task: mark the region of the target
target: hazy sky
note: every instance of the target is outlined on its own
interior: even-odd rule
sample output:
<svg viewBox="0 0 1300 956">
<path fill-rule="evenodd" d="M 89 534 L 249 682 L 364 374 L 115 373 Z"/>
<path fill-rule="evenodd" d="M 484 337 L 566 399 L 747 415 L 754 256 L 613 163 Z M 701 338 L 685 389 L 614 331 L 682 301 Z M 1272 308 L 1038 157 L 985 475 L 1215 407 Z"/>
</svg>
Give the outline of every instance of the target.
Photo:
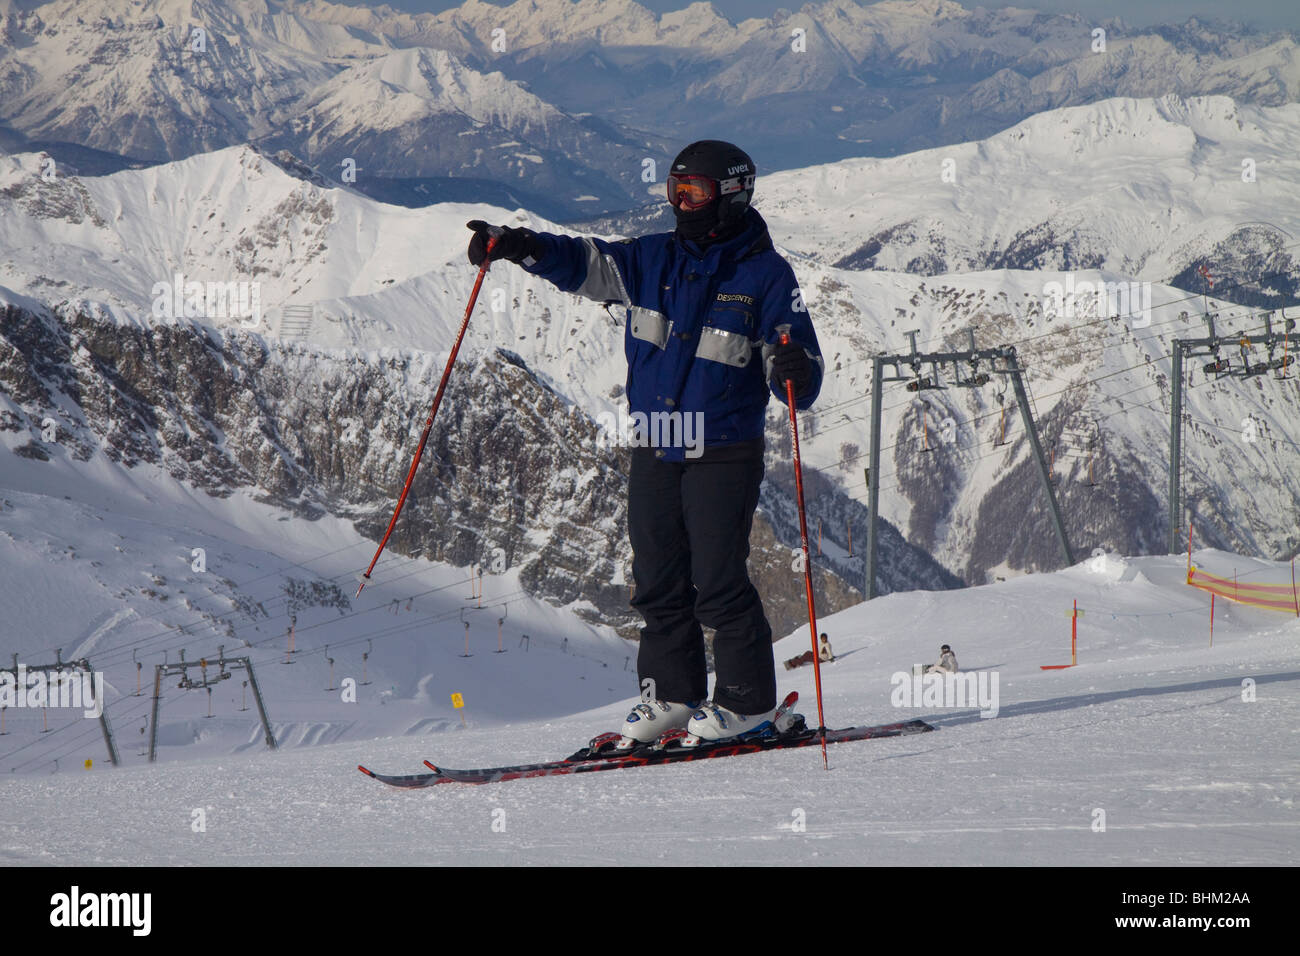
<svg viewBox="0 0 1300 956">
<path fill-rule="evenodd" d="M 1056 12 L 1071 12 L 1099 19 L 1119 17 L 1134 25 L 1168 22 L 1180 23 L 1193 16 L 1205 19 L 1226 18 L 1265 28 L 1300 30 L 1300 3 L 1295 0 L 1235 0 L 1231 4 L 1218 0 L 1023 0 L 1010 4 L 995 2 L 977 3 L 973 0 L 958 0 L 969 9 L 980 5 L 990 8 L 1010 6 Z M 796 10 L 804 4 L 800 0 L 711 0 L 718 13 L 734 21 L 756 16 L 765 16 L 780 8 Z M 389 6 L 412 12 L 436 12 L 459 5 L 460 0 L 385 0 Z M 644 7 L 660 12 L 685 8 L 692 0 L 638 0 Z M 342 0 L 355 5 L 378 5 L 364 0 Z M 486 0 L 497 5 L 506 5 L 510 0 Z"/>
</svg>

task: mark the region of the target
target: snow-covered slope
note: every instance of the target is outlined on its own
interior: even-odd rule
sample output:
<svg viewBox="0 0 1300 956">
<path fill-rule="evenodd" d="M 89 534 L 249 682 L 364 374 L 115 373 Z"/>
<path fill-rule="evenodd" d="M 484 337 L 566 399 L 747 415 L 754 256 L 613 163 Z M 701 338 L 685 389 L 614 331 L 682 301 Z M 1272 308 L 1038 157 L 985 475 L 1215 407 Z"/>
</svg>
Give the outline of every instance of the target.
<svg viewBox="0 0 1300 956">
<path fill-rule="evenodd" d="M 208 658 L 215 677 L 220 647 L 228 658 L 251 656 L 277 740 L 282 747 L 449 730 L 462 724 L 450 696 L 460 692 L 476 727 L 558 716 L 635 694 L 635 645 L 527 594 L 517 570 L 487 573 L 475 584 L 463 568 L 386 554 L 362 599 L 354 600 L 355 575 L 368 561 L 375 544 L 335 517 L 305 520 L 241 492 L 222 498 L 205 495 L 146 463 L 127 470 L 97 456 L 74 471 L 7 454 L 0 464 L 0 562 L 6 581 L 0 645 L 28 666 L 87 658 L 106 677 L 108 712 L 125 765 L 141 764 L 155 665 Z M 160 761 L 233 752 L 263 745 L 251 691 L 240 686 L 248 674 L 235 670 L 233 679 L 217 685 L 210 702 L 203 691 L 179 692 L 169 676 L 159 728 Z M 81 720 L 81 711 L 51 710 L 51 734 L 43 737 L 41 710 L 9 707 L 0 759 L 7 771 L 34 772 L 106 758 L 103 753 L 81 753 L 97 723 Z M 346 677 L 356 684 L 355 703 L 340 691 Z"/>
<path fill-rule="evenodd" d="M 634 859 L 637 863 L 715 865 L 722 851 L 730 865 L 1257 865 L 1293 865 L 1300 843 L 1294 806 L 1300 671 L 1295 666 L 1297 619 L 1220 604 L 1210 647 L 1206 599 L 1185 585 L 1182 557 L 1098 561 L 1069 571 L 940 595 L 892 595 L 825 620 L 838 659 L 822 669 L 829 726 L 923 717 L 940 729 L 930 734 L 835 746 L 826 773 L 816 748 L 680 765 L 488 785 L 396 792 L 356 773 L 357 763 L 395 772 L 419 770 L 425 757 L 449 766 L 476 766 L 553 758 L 622 717 L 624 704 L 609 704 L 562 719 L 516 721 L 508 729 L 479 724 L 472 708 L 468 730 L 266 753 L 260 750 L 109 771 L 99 767 L 103 746 L 95 731 L 65 750 L 58 775 L 0 774 L 3 858 L 9 863 L 86 864 L 591 864 Z M 981 718 L 979 706 L 897 707 L 895 674 L 936 657 L 939 642 L 951 643 L 963 669 L 997 690 L 997 717 Z M 1197 552 L 1197 563 L 1213 570 L 1281 582 L 1289 569 L 1217 552 Z M 482 654 L 443 665 L 467 682 L 523 654 Z M 799 690 L 805 714 L 813 711 L 812 673 L 779 671 L 783 690 Z M 1041 671 L 1069 660 L 1069 608 L 1081 607 L 1077 668 Z M 206 834 L 196 841 L 186 825 L 194 807 L 206 808 Z M 776 644 L 779 658 L 804 650 L 806 634 Z M 515 686 L 526 700 L 548 692 L 535 683 Z"/>
<path fill-rule="evenodd" d="M 350 519 L 369 537 L 381 536 L 472 282 L 473 270 L 463 263 L 466 219 L 508 216 L 490 207 L 441 206 L 417 211 L 383 206 L 349 192 L 295 178 L 247 147 L 98 179 L 42 178 L 38 156 L 9 159 L 4 175 L 4 278 L 18 298 L 5 318 L 0 440 L 18 456 L 73 469 L 100 453 L 128 468 L 147 463 L 211 494 L 254 493 L 308 520 L 326 513 Z M 577 602 L 592 619 L 629 628 L 634 624 L 627 602 L 629 548 L 623 531 L 627 451 L 602 441 L 595 419 L 622 408 L 621 329 L 603 312 L 500 266 L 486 289 L 414 492 L 427 506 L 408 511 L 391 547 L 460 565 L 505 561 L 531 592 L 562 604 Z M 175 307 L 175 276 L 183 281 L 256 284 L 261 313 L 251 317 Z M 885 587 L 952 586 L 958 582 L 888 529 Z M 754 548 L 756 577 L 783 582 L 795 526 L 760 520 Z M 862 570 L 848 565 L 826 579 L 828 605 L 841 606 L 861 584 Z M 770 601 L 774 621 L 793 621 L 802 613 L 795 589 L 777 588 Z M 22 299 L 26 295 L 57 305 L 56 314 Z M 293 308 L 305 310 L 304 325 L 295 328 Z"/>
</svg>

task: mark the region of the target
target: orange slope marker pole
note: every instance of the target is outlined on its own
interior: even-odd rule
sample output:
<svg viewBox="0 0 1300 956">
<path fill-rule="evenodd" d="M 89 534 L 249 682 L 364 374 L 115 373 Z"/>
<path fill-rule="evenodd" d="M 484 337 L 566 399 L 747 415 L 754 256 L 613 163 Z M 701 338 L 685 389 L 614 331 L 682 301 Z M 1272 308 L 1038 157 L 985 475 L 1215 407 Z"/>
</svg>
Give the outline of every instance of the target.
<svg viewBox="0 0 1300 956">
<path fill-rule="evenodd" d="M 1297 595 L 1295 569 L 1295 558 L 1293 558 L 1291 564 L 1293 603 L 1296 612 L 1296 616 L 1300 618 L 1300 596 Z"/>
<path fill-rule="evenodd" d="M 1074 599 L 1072 611 L 1066 613 L 1072 620 L 1071 635 L 1071 654 L 1072 660 L 1070 664 L 1056 665 L 1040 665 L 1041 670 L 1058 670 L 1077 666 L 1077 619 L 1085 613 L 1077 608 L 1077 599 Z"/>
</svg>

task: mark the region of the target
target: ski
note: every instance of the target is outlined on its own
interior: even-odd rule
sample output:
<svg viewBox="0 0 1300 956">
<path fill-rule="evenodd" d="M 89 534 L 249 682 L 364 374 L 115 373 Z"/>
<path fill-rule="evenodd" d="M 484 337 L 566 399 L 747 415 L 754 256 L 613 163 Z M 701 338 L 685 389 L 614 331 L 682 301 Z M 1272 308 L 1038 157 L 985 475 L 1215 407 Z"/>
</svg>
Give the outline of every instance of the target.
<svg viewBox="0 0 1300 956">
<path fill-rule="evenodd" d="M 409 789 L 448 783 L 484 784 L 539 777 L 575 774 L 718 758 L 819 745 L 822 737 L 816 729 L 804 727 L 783 735 L 758 737 L 738 741 L 706 742 L 693 747 L 639 748 L 622 757 L 586 756 L 586 748 L 565 759 L 547 762 L 475 769 L 459 769 L 440 767 L 426 760 L 430 772 L 401 775 L 386 775 L 358 766 L 359 771 L 390 786 Z M 896 723 L 865 727 L 853 727 L 826 731 L 826 744 L 830 744 L 907 735 L 932 731 L 937 729 L 919 719 Z"/>
</svg>

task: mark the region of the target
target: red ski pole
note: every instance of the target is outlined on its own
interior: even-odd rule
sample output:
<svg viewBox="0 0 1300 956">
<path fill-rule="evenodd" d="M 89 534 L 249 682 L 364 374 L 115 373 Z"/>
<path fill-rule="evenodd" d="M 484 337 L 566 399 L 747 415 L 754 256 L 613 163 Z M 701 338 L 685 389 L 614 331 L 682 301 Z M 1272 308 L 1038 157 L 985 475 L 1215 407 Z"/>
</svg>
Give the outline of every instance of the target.
<svg viewBox="0 0 1300 956">
<path fill-rule="evenodd" d="M 791 430 L 798 513 L 799 513 L 806 593 L 809 617 L 818 711 L 819 731 L 824 768 L 828 770 L 826 735 L 820 674 L 820 664 L 812 580 L 808 531 L 807 527 L 796 415 L 796 404 L 793 381 L 787 378 L 785 383 Z M 790 343 L 789 333 L 781 332 L 779 343 L 783 345 Z"/>
<path fill-rule="evenodd" d="M 386 531 L 367 569 L 360 577 L 357 598 L 369 580 L 374 567 L 382 554 L 401 512 L 410 489 L 428 439 L 456 358 L 482 284 L 491 262 L 490 255 L 498 240 L 494 236 L 488 240 L 484 257 L 471 293 L 465 313 L 438 387 L 413 460 L 407 475 L 405 483 Z"/>
</svg>

